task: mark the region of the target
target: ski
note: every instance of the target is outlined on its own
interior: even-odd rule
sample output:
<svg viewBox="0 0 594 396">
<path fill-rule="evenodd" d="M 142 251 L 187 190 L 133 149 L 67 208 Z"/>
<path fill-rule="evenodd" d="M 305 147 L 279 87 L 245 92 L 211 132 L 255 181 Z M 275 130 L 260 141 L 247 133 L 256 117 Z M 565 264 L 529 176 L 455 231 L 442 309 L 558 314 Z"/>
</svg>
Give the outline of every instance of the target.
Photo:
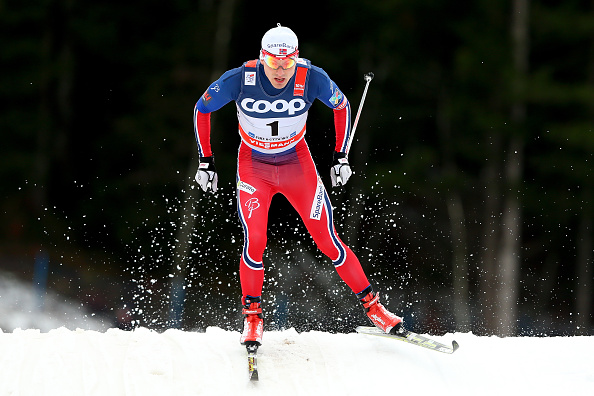
<svg viewBox="0 0 594 396">
<path fill-rule="evenodd" d="M 259 381 L 258 374 L 257 359 L 257 355 L 258 345 L 254 344 L 246 344 L 248 363 L 248 377 L 250 381 Z"/>
<path fill-rule="evenodd" d="M 356 333 L 363 334 L 384 337 L 399 340 L 410 344 L 419 346 L 428 349 L 448 354 L 452 354 L 459 348 L 459 344 L 455 341 L 453 341 L 451 346 L 442 343 L 425 336 L 406 330 L 402 333 L 397 335 L 393 334 L 388 334 L 375 327 L 363 326 L 356 327 Z"/>
</svg>

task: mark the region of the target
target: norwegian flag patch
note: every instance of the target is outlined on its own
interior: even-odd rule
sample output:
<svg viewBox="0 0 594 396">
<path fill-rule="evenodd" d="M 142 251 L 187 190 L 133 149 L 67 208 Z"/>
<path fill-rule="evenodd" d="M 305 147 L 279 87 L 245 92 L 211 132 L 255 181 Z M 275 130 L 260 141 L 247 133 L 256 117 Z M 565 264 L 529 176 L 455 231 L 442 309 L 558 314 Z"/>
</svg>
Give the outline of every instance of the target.
<svg viewBox="0 0 594 396">
<path fill-rule="evenodd" d="M 256 85 L 256 73 L 254 72 L 246 72 L 245 75 L 245 80 L 244 78 L 245 85 Z"/>
</svg>

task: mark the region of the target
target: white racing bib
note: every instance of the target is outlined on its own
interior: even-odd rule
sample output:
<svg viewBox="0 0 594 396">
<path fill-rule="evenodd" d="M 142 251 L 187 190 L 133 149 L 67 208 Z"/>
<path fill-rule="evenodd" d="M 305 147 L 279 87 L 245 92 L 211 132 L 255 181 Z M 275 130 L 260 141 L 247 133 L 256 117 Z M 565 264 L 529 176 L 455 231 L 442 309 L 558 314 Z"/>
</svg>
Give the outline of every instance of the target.
<svg viewBox="0 0 594 396">
<path fill-rule="evenodd" d="M 268 78 L 258 67 L 259 61 L 249 61 L 244 64 L 244 78 L 240 94 L 236 100 L 240 136 L 247 146 L 258 151 L 271 154 L 282 152 L 295 146 L 305 136 L 308 110 L 311 104 L 306 97 L 309 65 L 308 61 L 299 58 L 295 73 L 289 84 L 278 95 L 272 96 L 265 93 L 260 80 Z"/>
<path fill-rule="evenodd" d="M 271 103 L 263 100 L 256 101 L 247 97 L 237 105 L 238 110 L 239 130 L 240 135 L 245 144 L 255 150 L 273 154 L 281 152 L 293 147 L 304 137 L 306 130 L 307 111 L 297 116 L 288 116 L 276 118 L 258 118 L 250 116 L 249 113 L 282 112 L 288 115 L 295 112 L 294 109 L 305 106 L 305 102 L 301 99 L 294 99 L 289 102 L 280 99 Z M 303 102 L 302 106 L 299 101 Z"/>
</svg>

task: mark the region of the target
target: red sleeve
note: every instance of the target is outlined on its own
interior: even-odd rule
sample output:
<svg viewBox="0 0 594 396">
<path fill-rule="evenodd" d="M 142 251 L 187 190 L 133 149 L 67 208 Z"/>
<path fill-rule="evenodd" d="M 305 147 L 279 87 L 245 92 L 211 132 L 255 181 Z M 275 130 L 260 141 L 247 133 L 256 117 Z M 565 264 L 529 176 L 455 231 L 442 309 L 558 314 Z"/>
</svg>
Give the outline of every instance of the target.
<svg viewBox="0 0 594 396">
<path fill-rule="evenodd" d="M 334 109 L 334 124 L 335 128 L 336 140 L 335 151 L 347 153 L 348 149 L 347 145 L 350 132 L 350 116 L 349 112 L 350 108 L 348 105 L 339 109 Z"/>
<path fill-rule="evenodd" d="M 195 113 L 194 120 L 195 135 L 196 137 L 199 155 L 202 157 L 208 157 L 212 156 L 211 146 L 210 141 L 210 134 L 211 130 L 210 121 L 210 113 L 202 113 L 195 108 L 194 113 Z"/>
</svg>

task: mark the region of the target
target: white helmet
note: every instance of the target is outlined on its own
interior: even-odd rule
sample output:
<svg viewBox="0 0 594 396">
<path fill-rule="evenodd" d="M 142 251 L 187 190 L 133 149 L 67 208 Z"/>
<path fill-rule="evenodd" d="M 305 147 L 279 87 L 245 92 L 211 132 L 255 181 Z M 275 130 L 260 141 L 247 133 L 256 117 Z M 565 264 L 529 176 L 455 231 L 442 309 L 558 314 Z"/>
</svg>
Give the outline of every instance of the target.
<svg viewBox="0 0 594 396">
<path fill-rule="evenodd" d="M 279 22 L 276 27 L 269 30 L 264 34 L 261 42 L 262 50 L 279 57 L 285 57 L 291 55 L 295 55 L 298 50 L 298 39 L 295 33 L 291 29 L 281 26 Z"/>
</svg>

